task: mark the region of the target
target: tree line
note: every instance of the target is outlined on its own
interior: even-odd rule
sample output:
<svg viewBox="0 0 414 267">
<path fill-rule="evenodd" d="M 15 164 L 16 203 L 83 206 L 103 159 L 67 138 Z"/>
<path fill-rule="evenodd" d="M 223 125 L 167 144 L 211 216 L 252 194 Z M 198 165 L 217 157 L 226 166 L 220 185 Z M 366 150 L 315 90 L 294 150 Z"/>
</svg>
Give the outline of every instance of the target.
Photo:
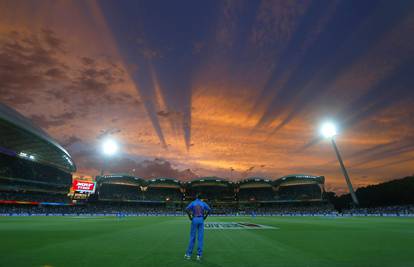
<svg viewBox="0 0 414 267">
<path fill-rule="evenodd" d="M 407 205 L 414 204 L 414 175 L 382 183 L 359 188 L 355 191 L 361 207 L 374 207 L 398 205 Z M 350 193 L 339 196 L 334 192 L 326 192 L 324 197 L 328 200 L 339 210 L 351 207 L 352 205 L 352 201 Z"/>
</svg>

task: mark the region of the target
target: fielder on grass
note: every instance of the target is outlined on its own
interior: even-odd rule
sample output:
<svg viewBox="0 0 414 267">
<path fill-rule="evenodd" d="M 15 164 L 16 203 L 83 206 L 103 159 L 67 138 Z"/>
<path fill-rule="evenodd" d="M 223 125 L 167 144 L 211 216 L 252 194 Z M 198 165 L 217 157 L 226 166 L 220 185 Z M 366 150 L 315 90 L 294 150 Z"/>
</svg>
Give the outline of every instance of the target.
<svg viewBox="0 0 414 267">
<path fill-rule="evenodd" d="M 185 259 L 190 259 L 193 251 L 196 235 L 197 234 L 198 239 L 197 260 L 201 260 L 203 248 L 204 225 L 204 221 L 208 216 L 211 210 L 207 203 L 203 202 L 200 198 L 200 194 L 197 194 L 196 199 L 189 204 L 185 210 L 191 222 L 190 239 L 189 243 L 188 248 L 185 255 Z"/>
</svg>

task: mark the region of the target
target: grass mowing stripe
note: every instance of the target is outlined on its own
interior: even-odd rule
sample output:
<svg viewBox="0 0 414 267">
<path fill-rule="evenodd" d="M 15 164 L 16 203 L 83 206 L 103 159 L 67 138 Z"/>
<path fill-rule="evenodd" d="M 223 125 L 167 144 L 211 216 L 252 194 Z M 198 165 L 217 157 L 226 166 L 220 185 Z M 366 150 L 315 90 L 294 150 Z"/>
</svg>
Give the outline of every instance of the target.
<svg viewBox="0 0 414 267">
<path fill-rule="evenodd" d="M 273 226 L 281 229 L 248 230 L 228 231 L 224 230 L 212 231 L 205 231 L 205 258 L 201 265 L 214 267 L 221 266 L 284 266 L 288 267 L 303 266 L 315 267 L 348 266 L 372 267 L 389 266 L 403 267 L 414 266 L 414 256 L 411 250 L 414 243 L 413 226 L 414 218 L 367 218 L 363 217 L 339 218 L 294 217 L 212 217 L 207 221 L 228 222 L 247 222 Z M 2 217 L 0 221 L 0 234 L 2 238 L 0 245 L 0 266 L 85 266 L 201 266 L 194 261 L 185 261 L 183 257 L 188 241 L 190 223 L 186 217 L 130 217 L 119 220 L 113 217 L 91 219 L 60 217 Z"/>
</svg>

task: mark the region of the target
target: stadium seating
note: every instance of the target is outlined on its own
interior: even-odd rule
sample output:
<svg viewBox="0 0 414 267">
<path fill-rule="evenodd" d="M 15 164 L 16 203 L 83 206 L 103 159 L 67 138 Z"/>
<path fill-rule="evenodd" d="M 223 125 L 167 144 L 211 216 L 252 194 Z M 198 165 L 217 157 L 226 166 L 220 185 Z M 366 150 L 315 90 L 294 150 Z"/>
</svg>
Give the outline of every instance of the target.
<svg viewBox="0 0 414 267">
<path fill-rule="evenodd" d="M 47 202 L 64 203 L 68 203 L 71 201 L 70 200 L 67 195 L 63 194 L 51 194 L 40 192 L 18 192 L 2 191 L 4 192 L 0 192 L 0 201 L 6 200 L 7 201 L 21 201 L 42 202 Z"/>
<path fill-rule="evenodd" d="M 144 192 L 144 199 L 146 200 L 161 201 L 181 201 L 182 199 L 182 195 L 180 191 L 176 189 L 172 188 L 149 188 L 148 190 Z"/>
<path fill-rule="evenodd" d="M 14 157 L 0 153 L 0 201 L 21 201 L 44 202 L 53 202 L 68 203 L 70 201 L 67 195 L 72 182 L 72 175 L 56 168 L 18 157 Z"/>
<path fill-rule="evenodd" d="M 308 184 L 304 185 L 298 185 L 280 186 L 278 192 L 278 196 L 280 200 L 305 200 L 320 199 L 321 197 L 321 190 L 319 186 L 315 184 Z"/>
<path fill-rule="evenodd" d="M 275 200 L 275 194 L 272 190 L 271 188 L 247 188 L 245 189 L 240 189 L 238 196 L 239 201 L 270 201 Z"/>
<path fill-rule="evenodd" d="M 13 179 L 15 181 L 19 181 L 34 182 L 38 184 L 61 185 L 66 186 L 70 186 L 72 182 L 72 177 L 71 175 L 56 168 L 51 167 L 47 165 L 43 165 L 32 161 L 11 156 L 0 153 L 0 177 L 4 178 Z"/>
</svg>

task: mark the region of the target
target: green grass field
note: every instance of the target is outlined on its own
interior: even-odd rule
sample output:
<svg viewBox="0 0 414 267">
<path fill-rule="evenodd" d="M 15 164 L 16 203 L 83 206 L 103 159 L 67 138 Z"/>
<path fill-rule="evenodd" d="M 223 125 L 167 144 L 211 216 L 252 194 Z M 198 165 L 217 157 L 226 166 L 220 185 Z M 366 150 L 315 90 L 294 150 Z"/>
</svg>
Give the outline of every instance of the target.
<svg viewBox="0 0 414 267">
<path fill-rule="evenodd" d="M 187 245 L 189 232 L 189 221 L 184 217 L 132 217 L 119 220 L 113 217 L 93 217 L 89 218 L 65 217 L 0 217 L 0 266 L 161 266 L 165 267 L 186 266 L 210 266 L 214 267 L 225 266 L 313 266 L 317 267 L 330 266 L 405 266 L 410 267 L 414 266 L 414 218 L 329 218 L 307 217 L 229 217 L 225 218 L 209 217 L 208 222 L 249 222 L 276 227 L 278 229 L 245 230 L 206 230 L 204 257 L 202 262 L 184 260 L 183 256 Z"/>
</svg>

